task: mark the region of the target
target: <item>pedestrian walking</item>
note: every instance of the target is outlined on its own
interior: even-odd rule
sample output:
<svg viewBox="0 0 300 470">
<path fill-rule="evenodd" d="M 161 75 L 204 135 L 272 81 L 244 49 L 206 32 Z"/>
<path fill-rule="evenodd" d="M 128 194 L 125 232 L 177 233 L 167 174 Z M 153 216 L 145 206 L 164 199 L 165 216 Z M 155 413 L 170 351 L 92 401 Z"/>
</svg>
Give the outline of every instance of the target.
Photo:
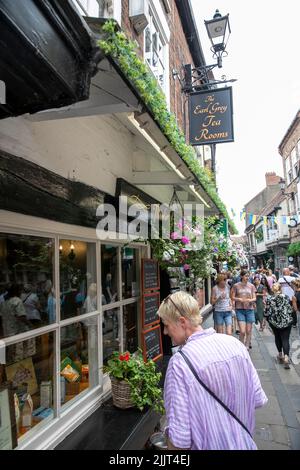
<svg viewBox="0 0 300 470">
<path fill-rule="evenodd" d="M 294 290 L 292 284 L 292 283 L 295 278 L 291 276 L 291 272 L 289 268 L 284 268 L 283 270 L 283 274 L 278 280 L 278 281 L 281 285 L 282 291 L 282 293 L 288 297 L 290 302 L 291 306 L 293 305 L 292 300 L 292 299 L 294 295 Z M 292 326 L 296 329 L 297 323 L 297 315 L 293 308 L 292 314 L 293 316 L 293 322 Z"/>
<path fill-rule="evenodd" d="M 270 289 L 272 289 L 273 284 L 276 282 L 277 282 L 276 276 L 273 274 L 271 269 L 270 269 L 267 271 L 266 278 Z"/>
<path fill-rule="evenodd" d="M 292 281 L 292 284 L 294 288 L 294 295 L 292 299 L 293 309 L 297 314 L 298 325 L 299 333 L 299 337 L 300 335 L 300 279 L 297 278 Z"/>
<path fill-rule="evenodd" d="M 282 293 L 282 288 L 280 283 L 275 283 L 272 287 L 273 296 L 268 296 L 266 300 L 265 315 L 275 337 L 275 342 L 278 352 L 278 359 L 279 363 L 283 363 L 285 368 L 289 370 L 289 355 L 290 347 L 289 340 L 293 318 L 292 314 L 293 310 L 288 297 Z"/>
<path fill-rule="evenodd" d="M 267 291 L 265 287 L 259 277 L 258 276 L 254 278 L 254 284 L 256 297 L 255 310 L 255 319 L 257 324 L 259 322 L 260 326 L 260 330 L 261 332 L 264 330 L 265 326 L 264 310 L 265 302 L 267 294 Z"/>
<path fill-rule="evenodd" d="M 225 328 L 226 334 L 232 335 L 232 302 L 230 296 L 230 289 L 226 283 L 227 275 L 222 273 L 217 275 L 217 284 L 213 287 L 212 292 L 211 299 L 211 303 L 214 307 L 214 312 L 213 314 L 216 330 L 219 333 L 223 333 Z"/>
<path fill-rule="evenodd" d="M 167 425 L 168 449 L 217 450 L 255 450 L 257 447 L 251 436 L 255 427 L 255 408 L 261 407 L 267 402 L 267 398 L 261 386 L 259 378 L 245 346 L 232 336 L 216 334 L 213 328 L 203 330 L 197 301 L 186 292 L 180 291 L 168 296 L 162 303 L 158 312 L 164 326 L 164 334 L 169 334 L 174 344 L 181 346 L 169 361 L 164 388 L 164 395 Z"/>
<path fill-rule="evenodd" d="M 248 271 L 243 270 L 241 273 L 241 282 L 233 285 L 231 295 L 232 300 L 235 305 L 235 309 L 240 331 L 239 335 L 240 341 L 246 345 L 247 349 L 250 349 L 252 330 L 252 326 L 255 321 L 254 304 L 256 300 L 255 289 L 254 285 L 249 282 L 249 275 Z"/>
</svg>

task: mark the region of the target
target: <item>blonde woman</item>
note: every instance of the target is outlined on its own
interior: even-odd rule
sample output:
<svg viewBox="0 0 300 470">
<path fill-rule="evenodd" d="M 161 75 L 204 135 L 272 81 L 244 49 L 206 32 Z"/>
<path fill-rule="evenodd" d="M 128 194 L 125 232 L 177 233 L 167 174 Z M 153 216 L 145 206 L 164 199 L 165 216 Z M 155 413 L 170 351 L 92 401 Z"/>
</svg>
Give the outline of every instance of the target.
<svg viewBox="0 0 300 470">
<path fill-rule="evenodd" d="M 290 349 L 289 340 L 293 319 L 292 315 L 293 311 L 288 297 L 282 293 L 282 289 L 280 283 L 275 283 L 272 287 L 272 291 L 273 295 L 268 296 L 266 300 L 265 315 L 274 334 L 275 338 L 275 342 L 278 352 L 278 362 L 284 364 L 285 369 L 290 369 L 289 362 L 289 353 Z"/>
<path fill-rule="evenodd" d="M 213 328 L 203 330 L 197 301 L 190 294 L 180 291 L 168 296 L 161 304 L 158 313 L 164 326 L 164 333 L 170 336 L 174 344 L 181 346 L 169 361 L 164 387 L 164 399 L 167 422 L 168 449 L 215 450 L 255 450 L 257 447 L 251 436 L 255 426 L 255 409 L 264 405 L 268 401 L 262 389 L 259 378 L 245 346 L 233 336 L 217 334 Z"/>
<path fill-rule="evenodd" d="M 227 280 L 227 275 L 222 273 L 217 275 L 217 284 L 213 287 L 212 292 L 211 299 L 211 303 L 214 307 L 214 320 L 216 328 L 217 333 L 223 333 L 224 325 L 226 329 L 226 334 L 231 335 L 232 333 L 232 303 L 230 297 L 230 289 L 226 282 Z"/>
</svg>

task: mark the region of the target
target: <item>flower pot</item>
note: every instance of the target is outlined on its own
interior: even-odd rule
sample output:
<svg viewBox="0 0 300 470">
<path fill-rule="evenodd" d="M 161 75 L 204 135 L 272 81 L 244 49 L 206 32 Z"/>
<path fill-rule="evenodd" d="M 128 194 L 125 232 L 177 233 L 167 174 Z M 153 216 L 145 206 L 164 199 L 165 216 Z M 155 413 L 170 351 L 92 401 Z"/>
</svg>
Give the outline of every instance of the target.
<svg viewBox="0 0 300 470">
<path fill-rule="evenodd" d="M 112 390 L 113 404 L 117 407 L 123 409 L 131 408 L 135 406 L 131 399 L 131 393 L 130 386 L 126 381 L 117 379 L 115 377 L 111 377 Z"/>
</svg>

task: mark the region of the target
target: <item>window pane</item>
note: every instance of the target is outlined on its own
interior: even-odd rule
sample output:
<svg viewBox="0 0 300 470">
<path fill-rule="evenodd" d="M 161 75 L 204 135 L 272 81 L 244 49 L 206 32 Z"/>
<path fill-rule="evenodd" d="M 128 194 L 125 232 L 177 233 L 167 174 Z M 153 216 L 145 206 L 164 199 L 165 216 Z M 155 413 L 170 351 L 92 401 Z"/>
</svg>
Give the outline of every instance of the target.
<svg viewBox="0 0 300 470">
<path fill-rule="evenodd" d="M 131 248 L 122 248 L 122 292 L 123 298 L 128 298 L 135 297 L 139 295 L 139 283 L 138 260 L 138 250 Z"/>
<path fill-rule="evenodd" d="M 137 312 L 137 304 L 136 303 L 127 305 L 123 306 L 124 330 L 124 344 L 123 351 L 135 352 L 138 348 L 138 334 L 137 317 L 138 319 Z"/>
<path fill-rule="evenodd" d="M 61 403 L 63 404 L 71 400 L 85 390 L 98 385 L 98 350 L 97 327 L 97 316 L 66 326 L 61 329 L 61 363 L 60 367 L 61 375 Z"/>
<path fill-rule="evenodd" d="M 54 240 L 49 238 L 34 237 L 22 235 L 0 234 L 0 316 L 1 322 L 0 337 L 10 336 L 27 331 L 40 326 L 46 325 L 55 321 L 55 304 L 53 283 L 54 263 Z"/>
<path fill-rule="evenodd" d="M 102 332 L 103 330 L 103 363 L 106 364 L 108 359 L 114 351 L 119 351 L 120 335 L 120 312 L 119 308 L 115 308 L 104 312 L 103 315 Z"/>
<path fill-rule="evenodd" d="M 151 52 L 151 34 L 150 29 L 148 26 L 145 31 L 145 52 L 147 53 Z"/>
<path fill-rule="evenodd" d="M 118 248 L 110 245 L 101 245 L 101 260 L 102 284 L 102 304 L 108 304 L 114 302 L 118 300 Z"/>
<path fill-rule="evenodd" d="M 11 381 L 14 391 L 16 417 L 18 434 L 18 438 L 40 423 L 44 424 L 53 418 L 54 364 L 54 333 L 50 333 L 11 345 L 6 348 L 6 364 L 5 368 L 6 380 Z"/>
<path fill-rule="evenodd" d="M 93 243 L 87 243 L 82 241 L 64 240 L 60 240 L 60 284 L 61 306 L 61 319 L 65 319 L 89 312 L 94 308 L 96 311 L 96 245 Z"/>
</svg>

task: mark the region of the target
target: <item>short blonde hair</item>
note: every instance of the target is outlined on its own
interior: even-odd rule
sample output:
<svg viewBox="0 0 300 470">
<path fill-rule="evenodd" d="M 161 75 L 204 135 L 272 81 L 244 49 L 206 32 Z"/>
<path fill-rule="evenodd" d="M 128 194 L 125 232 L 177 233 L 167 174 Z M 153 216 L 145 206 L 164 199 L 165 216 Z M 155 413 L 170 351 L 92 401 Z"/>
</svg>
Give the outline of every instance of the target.
<svg viewBox="0 0 300 470">
<path fill-rule="evenodd" d="M 161 319 L 173 322 L 178 322 L 179 318 L 183 316 L 190 321 L 191 325 L 195 327 L 200 325 L 202 322 L 202 318 L 200 314 L 199 307 L 197 300 L 189 294 L 183 291 L 179 291 L 172 294 L 165 299 L 161 304 L 158 311 L 158 314 Z"/>
<path fill-rule="evenodd" d="M 278 283 L 274 283 L 272 287 L 272 292 L 275 294 L 280 294 L 282 293 L 282 289 L 281 284 L 277 282 Z"/>
<path fill-rule="evenodd" d="M 300 289 L 300 279 L 296 279 L 292 280 L 291 284 L 294 286 L 295 286 L 296 289 Z"/>
</svg>

